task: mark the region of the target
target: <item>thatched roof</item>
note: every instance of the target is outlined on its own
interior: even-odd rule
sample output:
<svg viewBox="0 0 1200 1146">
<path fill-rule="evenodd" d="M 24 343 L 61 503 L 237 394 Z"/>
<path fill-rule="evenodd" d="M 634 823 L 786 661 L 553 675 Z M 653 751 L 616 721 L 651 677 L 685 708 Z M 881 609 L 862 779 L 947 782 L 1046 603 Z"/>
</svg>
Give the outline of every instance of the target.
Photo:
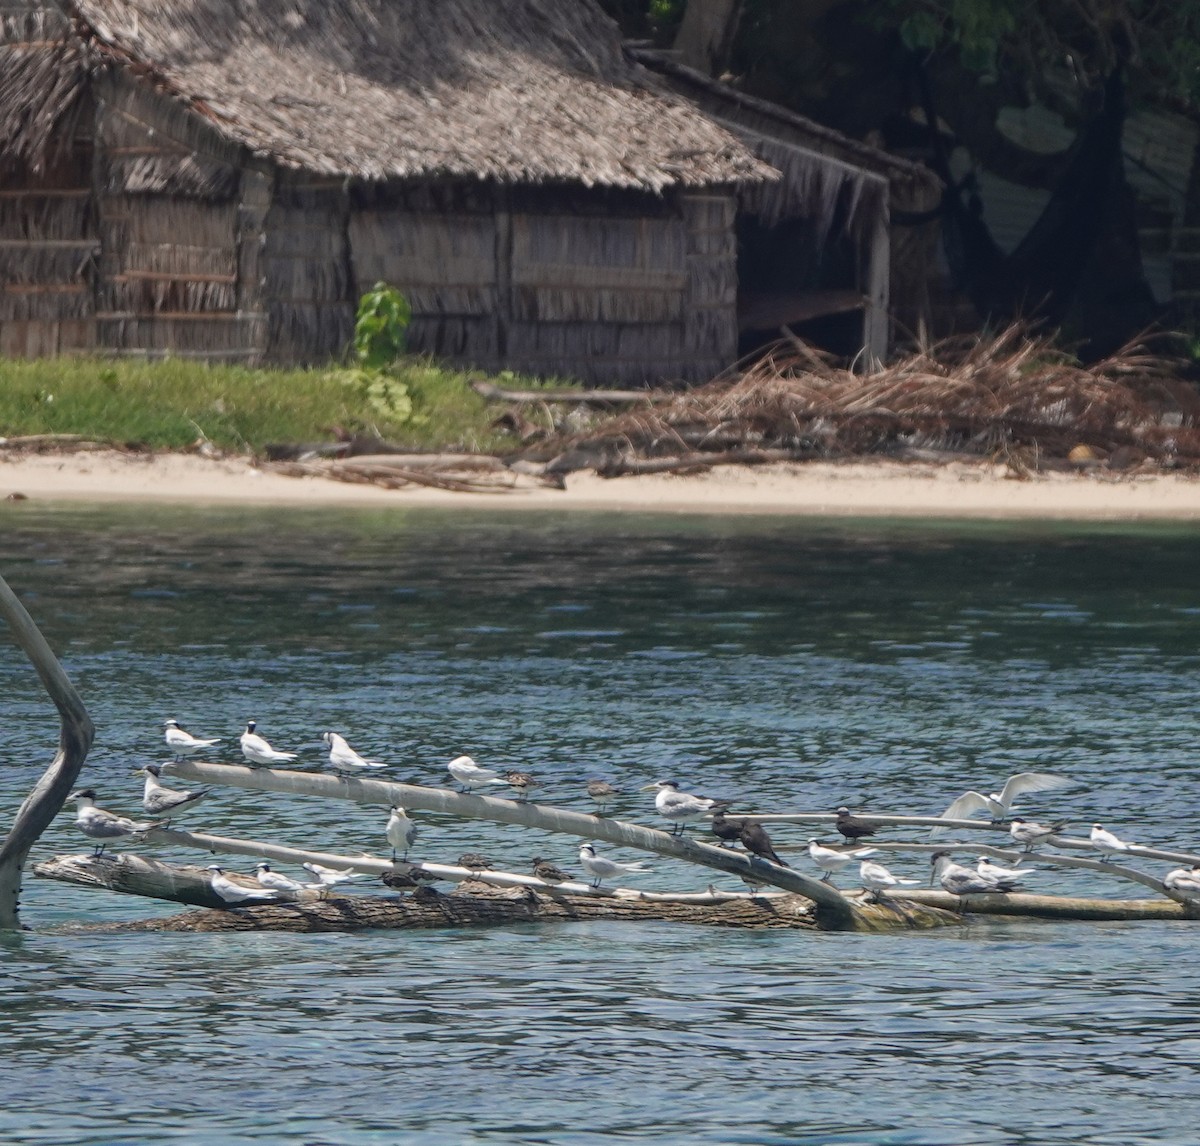
<svg viewBox="0 0 1200 1146">
<path fill-rule="evenodd" d="M 623 55 L 616 26 L 588 0 L 64 0 L 93 60 L 131 68 L 210 120 L 226 137 L 277 163 L 329 175 L 374 179 L 443 176 L 530 183 L 567 182 L 657 191 L 669 186 L 700 186 L 772 179 L 776 175 L 731 135 Z M 12 69 L 0 69 L 0 106 L 11 105 L 5 77 Z"/>
</svg>

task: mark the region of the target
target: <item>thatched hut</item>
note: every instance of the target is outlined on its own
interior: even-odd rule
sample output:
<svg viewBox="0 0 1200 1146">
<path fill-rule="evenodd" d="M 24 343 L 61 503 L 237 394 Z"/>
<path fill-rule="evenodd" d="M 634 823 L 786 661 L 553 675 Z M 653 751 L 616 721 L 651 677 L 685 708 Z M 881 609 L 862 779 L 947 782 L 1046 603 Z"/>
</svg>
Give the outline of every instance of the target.
<svg viewBox="0 0 1200 1146">
<path fill-rule="evenodd" d="M 0 355 L 40 355 L 75 350 L 252 361 L 313 362 L 338 354 L 350 338 L 355 298 L 378 279 L 401 288 L 413 307 L 411 346 L 463 364 L 635 384 L 660 378 L 704 379 L 737 355 L 737 194 L 780 181 L 779 173 L 715 121 L 623 53 L 615 28 L 589 0 L 199 0 L 7 0 L 0 23 Z M 790 209 L 822 205 L 810 168 L 793 187 Z"/>
<path fill-rule="evenodd" d="M 672 53 L 633 46 L 629 54 L 660 76 L 663 82 L 741 140 L 756 156 L 782 172 L 780 181 L 746 186 L 739 190 L 739 318 L 745 339 L 760 331 L 774 337 L 781 322 L 803 334 L 822 328 L 827 340 L 839 324 L 846 328 L 841 349 L 851 353 L 858 338 L 867 352 L 882 360 L 898 325 L 902 337 L 930 327 L 930 287 L 942 279 L 937 253 L 940 237 L 938 215 L 944 185 L 928 167 L 836 131 L 777 104 L 753 96 L 679 62 Z"/>
</svg>

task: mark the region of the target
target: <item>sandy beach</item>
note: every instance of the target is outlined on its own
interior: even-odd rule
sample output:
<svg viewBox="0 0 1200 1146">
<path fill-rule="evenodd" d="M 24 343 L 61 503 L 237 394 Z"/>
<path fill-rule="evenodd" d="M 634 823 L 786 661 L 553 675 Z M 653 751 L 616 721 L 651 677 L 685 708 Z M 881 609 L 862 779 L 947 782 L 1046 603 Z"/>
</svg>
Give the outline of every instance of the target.
<svg viewBox="0 0 1200 1146">
<path fill-rule="evenodd" d="M 394 490 L 317 478 L 297 478 L 265 471 L 242 459 L 211 460 L 194 455 L 134 455 L 111 451 L 0 455 L 0 497 L 21 506 L 39 502 L 139 502 L 305 506 L 429 506 L 505 510 L 583 510 L 804 515 L 1070 519 L 1089 520 L 1200 520 L 1200 478 L 1169 474 L 1055 473 L 1019 481 L 1003 466 L 983 462 L 934 464 L 884 461 L 826 462 L 764 467 L 720 467 L 698 476 L 656 475 L 602 479 L 589 472 L 571 475 L 564 491 L 531 484 L 500 493 L 461 493 L 415 486 Z"/>
</svg>

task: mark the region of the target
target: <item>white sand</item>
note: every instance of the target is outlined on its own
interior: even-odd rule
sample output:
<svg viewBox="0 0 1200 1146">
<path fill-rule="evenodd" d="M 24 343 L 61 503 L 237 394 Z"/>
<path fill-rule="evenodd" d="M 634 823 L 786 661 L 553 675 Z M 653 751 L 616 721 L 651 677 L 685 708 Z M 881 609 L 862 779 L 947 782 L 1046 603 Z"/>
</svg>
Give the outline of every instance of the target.
<svg viewBox="0 0 1200 1146">
<path fill-rule="evenodd" d="M 868 461 L 759 467 L 720 467 L 703 476 L 662 475 L 603 479 L 586 472 L 569 477 L 565 492 L 538 486 L 504 493 L 466 494 L 416 487 L 396 490 L 264 472 L 240 460 L 210 460 L 191 455 L 134 456 L 104 451 L 63 454 L 0 455 L 0 499 L 19 492 L 33 502 L 120 502 L 324 506 L 450 506 L 493 509 L 618 510 L 809 515 L 1077 519 L 1103 520 L 1200 519 L 1200 479 L 1175 475 L 1051 474 L 1028 480 L 1014 480 L 1003 466 L 956 463 L 940 465 Z"/>
</svg>

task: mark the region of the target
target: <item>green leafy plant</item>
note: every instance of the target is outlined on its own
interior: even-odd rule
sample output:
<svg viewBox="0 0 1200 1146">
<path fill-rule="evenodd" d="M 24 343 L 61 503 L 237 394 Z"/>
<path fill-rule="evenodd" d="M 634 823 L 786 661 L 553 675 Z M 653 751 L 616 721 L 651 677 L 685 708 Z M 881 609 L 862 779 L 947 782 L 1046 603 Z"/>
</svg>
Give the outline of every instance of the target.
<svg viewBox="0 0 1200 1146">
<path fill-rule="evenodd" d="M 403 293 L 383 282 L 378 282 L 361 297 L 356 314 L 354 340 L 355 354 L 362 368 L 380 371 L 405 353 L 407 346 L 407 329 L 411 320 L 411 308 Z"/>
</svg>

